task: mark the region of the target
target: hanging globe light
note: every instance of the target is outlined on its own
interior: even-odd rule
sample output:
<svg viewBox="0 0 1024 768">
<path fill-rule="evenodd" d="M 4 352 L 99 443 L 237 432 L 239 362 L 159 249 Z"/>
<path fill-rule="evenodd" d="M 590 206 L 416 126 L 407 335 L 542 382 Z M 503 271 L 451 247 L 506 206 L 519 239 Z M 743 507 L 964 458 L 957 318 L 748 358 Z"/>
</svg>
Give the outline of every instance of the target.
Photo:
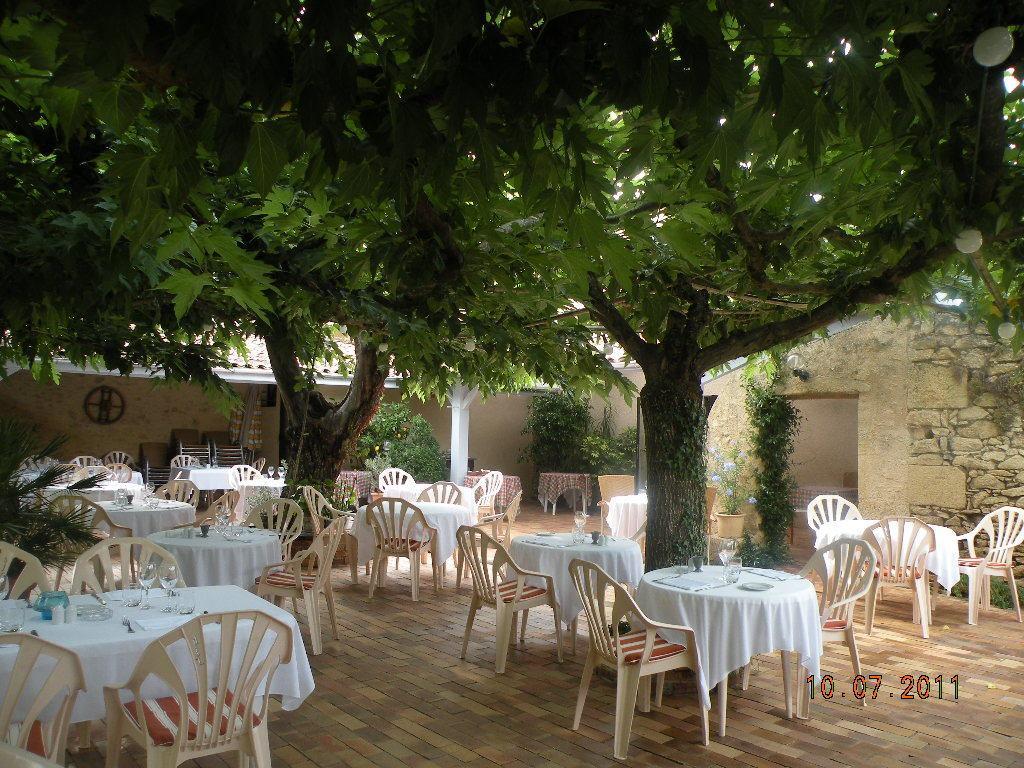
<svg viewBox="0 0 1024 768">
<path fill-rule="evenodd" d="M 967 254 L 972 254 L 976 252 L 981 248 L 983 241 L 981 231 L 972 228 L 961 231 L 956 238 L 955 243 L 956 248 L 962 253 Z"/>
<path fill-rule="evenodd" d="M 1013 323 L 1009 321 L 1005 321 L 999 325 L 997 329 L 997 333 L 1000 338 L 1006 341 L 1010 340 L 1017 334 L 1017 326 Z"/>
<path fill-rule="evenodd" d="M 789 368 L 794 370 L 804 368 L 804 359 L 798 352 L 791 352 L 786 359 L 786 363 Z"/>
<path fill-rule="evenodd" d="M 1014 47 L 1013 37 L 1006 27 L 993 27 L 981 33 L 976 39 L 973 49 L 974 58 L 981 66 L 992 67 L 1001 64 L 1008 58 Z"/>
</svg>

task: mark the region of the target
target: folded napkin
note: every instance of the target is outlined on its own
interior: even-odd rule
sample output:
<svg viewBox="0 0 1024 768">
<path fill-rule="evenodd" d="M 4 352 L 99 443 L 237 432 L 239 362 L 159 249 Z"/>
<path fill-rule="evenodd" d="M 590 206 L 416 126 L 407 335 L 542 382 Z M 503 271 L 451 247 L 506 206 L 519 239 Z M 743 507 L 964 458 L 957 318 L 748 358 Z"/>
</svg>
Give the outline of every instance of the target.
<svg viewBox="0 0 1024 768">
<path fill-rule="evenodd" d="M 671 576 L 658 580 L 656 583 L 692 592 L 698 592 L 718 586 L 720 586 L 724 583 L 715 577 L 703 577 L 692 574 Z"/>
<path fill-rule="evenodd" d="M 139 630 L 144 631 L 156 631 L 165 632 L 169 630 L 180 626 L 192 619 L 193 615 L 160 615 L 142 618 L 143 617 L 134 617 L 130 619 L 133 626 Z"/>
<path fill-rule="evenodd" d="M 743 572 L 762 577 L 778 581 L 787 581 L 802 578 L 795 574 L 791 574 L 771 569 L 751 568 L 744 568 Z"/>
</svg>

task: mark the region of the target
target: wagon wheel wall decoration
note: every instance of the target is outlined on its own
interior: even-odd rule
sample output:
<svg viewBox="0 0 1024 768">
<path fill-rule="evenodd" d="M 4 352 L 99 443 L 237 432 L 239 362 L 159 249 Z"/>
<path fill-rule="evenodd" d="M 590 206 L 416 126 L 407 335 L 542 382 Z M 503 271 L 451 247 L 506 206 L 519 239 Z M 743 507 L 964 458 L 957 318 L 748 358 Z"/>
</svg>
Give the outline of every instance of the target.
<svg viewBox="0 0 1024 768">
<path fill-rule="evenodd" d="M 125 408 L 124 398 L 118 390 L 105 385 L 94 387 L 86 396 L 83 405 L 84 412 L 91 421 L 98 424 L 111 424 L 117 421 L 123 416 Z"/>
</svg>

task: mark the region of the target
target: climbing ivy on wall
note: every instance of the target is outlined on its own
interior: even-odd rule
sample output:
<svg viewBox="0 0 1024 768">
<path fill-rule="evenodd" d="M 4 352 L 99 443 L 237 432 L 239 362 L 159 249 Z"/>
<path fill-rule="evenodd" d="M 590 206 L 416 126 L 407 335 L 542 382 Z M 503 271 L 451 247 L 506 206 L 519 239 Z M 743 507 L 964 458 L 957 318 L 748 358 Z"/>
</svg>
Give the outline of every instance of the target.
<svg viewBox="0 0 1024 768">
<path fill-rule="evenodd" d="M 746 409 L 751 428 L 751 449 L 756 462 L 754 476 L 762 542 L 756 558 L 764 563 L 779 563 L 789 560 L 788 533 L 793 521 L 792 493 L 796 484 L 790 468 L 795 441 L 799 428 L 800 416 L 792 402 L 780 394 L 777 387 L 778 376 L 774 374 L 764 383 L 749 380 L 746 387 Z"/>
</svg>

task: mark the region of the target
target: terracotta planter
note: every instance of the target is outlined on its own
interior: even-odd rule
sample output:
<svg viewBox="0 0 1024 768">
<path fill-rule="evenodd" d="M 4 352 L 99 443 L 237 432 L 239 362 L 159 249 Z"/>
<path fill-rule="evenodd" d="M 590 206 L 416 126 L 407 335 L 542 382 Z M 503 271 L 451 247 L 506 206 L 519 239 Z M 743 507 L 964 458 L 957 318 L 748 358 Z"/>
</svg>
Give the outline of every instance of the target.
<svg viewBox="0 0 1024 768">
<path fill-rule="evenodd" d="M 718 534 L 719 538 L 729 538 L 734 539 L 742 537 L 743 532 L 745 515 L 741 514 L 727 514 L 717 513 L 718 527 Z"/>
</svg>

